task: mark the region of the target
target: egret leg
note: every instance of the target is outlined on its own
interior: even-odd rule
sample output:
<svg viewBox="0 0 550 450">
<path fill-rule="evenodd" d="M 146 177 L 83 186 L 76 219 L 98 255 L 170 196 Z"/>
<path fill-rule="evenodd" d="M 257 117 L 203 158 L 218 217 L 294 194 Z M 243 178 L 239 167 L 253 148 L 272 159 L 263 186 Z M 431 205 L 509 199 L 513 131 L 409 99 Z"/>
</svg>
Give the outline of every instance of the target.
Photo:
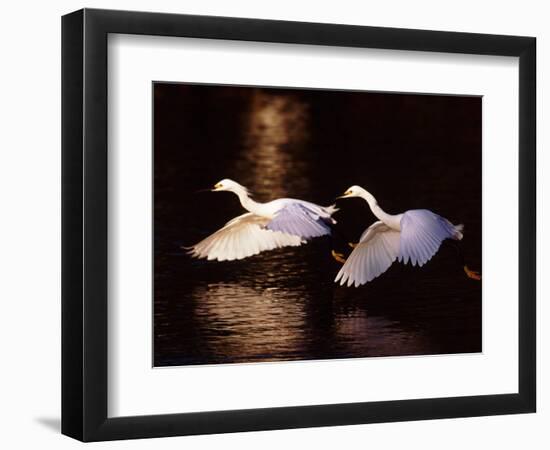
<svg viewBox="0 0 550 450">
<path fill-rule="evenodd" d="M 338 228 L 334 227 L 331 235 L 331 239 L 333 247 L 335 243 L 340 244 L 343 240 L 343 242 L 347 242 L 349 246 L 353 248 L 356 244 L 349 243 L 349 239 L 346 239 L 346 236 Z M 344 253 L 340 253 L 333 249 L 331 252 L 332 257 L 343 265 L 346 261 L 346 257 Z M 335 246 L 339 248 L 339 245 Z"/>
<path fill-rule="evenodd" d="M 346 258 L 345 258 L 344 254 L 336 252 L 337 251 L 333 250 L 331 252 L 333 258 L 337 261 L 343 264 L 346 262 Z"/>
<path fill-rule="evenodd" d="M 457 252 L 457 256 L 459 260 L 460 265 L 462 266 L 465 273 L 468 278 L 473 279 L 479 281 L 481 280 L 481 274 L 477 271 L 471 270 L 466 264 L 464 260 L 464 258 L 459 245 L 456 241 L 452 241 L 454 245 Z"/>
<path fill-rule="evenodd" d="M 481 276 L 479 272 L 475 271 L 469 269 L 467 265 L 464 265 L 463 267 L 464 271 L 469 278 L 476 280 L 481 280 Z"/>
</svg>

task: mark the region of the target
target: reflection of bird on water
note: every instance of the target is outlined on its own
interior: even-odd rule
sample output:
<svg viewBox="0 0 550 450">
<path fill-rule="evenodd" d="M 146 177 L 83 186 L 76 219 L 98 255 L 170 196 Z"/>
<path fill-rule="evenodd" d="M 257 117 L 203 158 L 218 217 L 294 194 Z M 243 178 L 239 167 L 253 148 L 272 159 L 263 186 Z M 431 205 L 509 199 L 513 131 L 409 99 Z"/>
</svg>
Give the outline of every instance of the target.
<svg viewBox="0 0 550 450">
<path fill-rule="evenodd" d="M 241 204 L 248 212 L 233 219 L 220 229 L 200 242 L 188 249 L 190 254 L 195 257 L 221 261 L 241 259 L 257 254 L 261 252 L 287 246 L 298 246 L 312 238 L 331 234 L 330 226 L 336 222 L 331 216 L 337 209 L 333 206 L 324 207 L 301 200 L 286 198 L 277 199 L 266 203 L 260 203 L 251 199 L 247 189 L 236 182 L 225 178 L 214 186 L 213 191 L 227 191 L 235 193 L 239 198 Z"/>
<path fill-rule="evenodd" d="M 454 225 L 446 219 L 428 210 L 409 210 L 402 214 L 392 215 L 388 214 L 381 209 L 376 200 L 369 192 L 358 186 L 351 186 L 340 198 L 360 197 L 367 201 L 372 212 L 380 220 L 375 222 L 364 231 L 357 244 L 350 244 L 354 249 L 346 260 L 343 255 L 333 251 L 333 257 L 344 264 L 334 281 L 344 285 L 347 281 L 347 286 L 359 286 L 372 280 L 387 270 L 396 259 L 405 264 L 410 261 L 414 265 L 422 266 L 434 256 L 444 239 L 461 240 L 463 236 L 463 225 Z M 467 266 L 463 264 L 464 270 L 468 277 L 477 280 L 481 279 L 479 273 L 469 270 Z"/>
</svg>

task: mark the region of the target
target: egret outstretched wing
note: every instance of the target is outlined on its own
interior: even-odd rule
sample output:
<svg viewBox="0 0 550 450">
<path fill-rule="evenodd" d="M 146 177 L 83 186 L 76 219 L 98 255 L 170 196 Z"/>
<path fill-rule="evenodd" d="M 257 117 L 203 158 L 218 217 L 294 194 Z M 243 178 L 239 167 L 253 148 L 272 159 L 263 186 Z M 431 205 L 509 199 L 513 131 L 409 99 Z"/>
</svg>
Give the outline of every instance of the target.
<svg viewBox="0 0 550 450">
<path fill-rule="evenodd" d="M 276 213 L 273 219 L 266 224 L 266 228 L 270 230 L 286 233 L 306 239 L 331 234 L 331 229 L 327 222 L 333 222 L 329 214 L 322 214 L 321 207 L 317 209 L 304 203 L 291 203 L 284 207 Z"/>
<path fill-rule="evenodd" d="M 300 246 L 304 241 L 300 237 L 264 228 L 269 219 L 250 213 L 246 213 L 231 220 L 222 228 L 189 249 L 189 253 L 195 257 L 221 261 L 242 259 L 264 251 L 287 246 Z"/>
<path fill-rule="evenodd" d="M 341 285 L 347 284 L 348 287 L 353 285 L 359 286 L 368 282 L 375 278 L 387 270 L 396 259 L 399 253 L 400 232 L 392 229 L 379 220 L 370 226 L 363 234 L 360 241 L 349 256 L 337 275 L 335 282 L 339 281 Z"/>
<path fill-rule="evenodd" d="M 444 218 L 428 210 L 410 210 L 405 213 L 401 220 L 401 238 L 399 254 L 399 260 L 405 264 L 410 260 L 413 266 L 416 265 L 422 266 L 434 256 L 443 241 L 448 238 L 457 239 L 461 239 L 462 235 L 460 232 L 462 226 L 455 226 Z"/>
</svg>

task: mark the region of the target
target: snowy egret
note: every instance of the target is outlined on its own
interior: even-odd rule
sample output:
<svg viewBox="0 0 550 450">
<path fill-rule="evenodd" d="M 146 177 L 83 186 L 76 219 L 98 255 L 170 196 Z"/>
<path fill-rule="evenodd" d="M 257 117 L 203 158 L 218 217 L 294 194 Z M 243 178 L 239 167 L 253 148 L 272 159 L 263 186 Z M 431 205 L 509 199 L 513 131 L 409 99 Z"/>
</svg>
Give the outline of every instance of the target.
<svg viewBox="0 0 550 450">
<path fill-rule="evenodd" d="M 407 211 L 401 214 L 393 215 L 384 212 L 371 193 L 359 186 L 351 186 L 340 198 L 346 198 L 359 197 L 365 200 L 373 213 L 379 220 L 375 222 L 364 231 L 357 244 L 350 244 L 354 249 L 346 260 L 341 253 L 332 252 L 335 259 L 344 264 L 337 275 L 335 281 L 343 285 L 358 287 L 374 279 L 387 270 L 396 259 L 406 264 L 410 261 L 414 265 L 422 266 L 434 256 L 445 239 L 459 240 L 463 238 L 463 225 L 454 225 L 446 219 L 428 210 L 423 209 Z M 479 273 L 471 270 L 463 263 L 464 271 L 468 277 L 477 280 L 481 279 Z"/>
<path fill-rule="evenodd" d="M 193 246 L 187 249 L 193 257 L 222 261 L 242 259 L 265 251 L 287 246 L 299 246 L 312 238 L 331 234 L 330 226 L 336 222 L 331 216 L 338 209 L 333 205 L 325 207 L 306 201 L 288 198 L 281 198 L 265 203 L 260 203 L 253 200 L 245 187 L 230 179 L 223 179 L 215 185 L 212 191 L 228 191 L 237 195 L 243 208 L 248 212 L 232 219 L 220 229 Z"/>
</svg>

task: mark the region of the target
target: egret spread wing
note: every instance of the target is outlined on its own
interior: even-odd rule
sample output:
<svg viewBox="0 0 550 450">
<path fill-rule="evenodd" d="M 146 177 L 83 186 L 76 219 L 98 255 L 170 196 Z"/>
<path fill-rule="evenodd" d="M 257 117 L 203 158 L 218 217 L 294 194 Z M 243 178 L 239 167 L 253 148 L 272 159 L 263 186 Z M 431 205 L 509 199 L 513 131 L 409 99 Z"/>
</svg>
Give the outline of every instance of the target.
<svg viewBox="0 0 550 450">
<path fill-rule="evenodd" d="M 284 207 L 276 213 L 272 220 L 267 223 L 266 228 L 270 230 L 286 233 L 306 239 L 330 234 L 331 230 L 327 222 L 332 221 L 330 215 L 321 213 L 321 209 L 316 210 L 313 206 L 296 202 L 297 203 L 291 203 Z"/>
<path fill-rule="evenodd" d="M 386 271 L 396 259 L 399 253 L 400 232 L 392 229 L 379 220 L 368 228 L 363 234 L 360 241 L 349 256 L 337 275 L 335 282 L 339 281 L 341 285 L 347 284 L 348 287 L 354 285 L 357 287 L 370 281 Z"/>
<path fill-rule="evenodd" d="M 265 226 L 269 220 L 251 213 L 246 213 L 233 219 L 222 228 L 189 249 L 189 253 L 194 257 L 220 261 L 242 259 L 264 251 L 286 246 L 300 246 L 303 242 L 300 237 L 266 229 Z"/>
<path fill-rule="evenodd" d="M 448 238 L 459 239 L 463 236 L 460 232 L 460 226 L 455 226 L 442 217 L 428 210 L 413 210 L 405 212 L 401 220 L 401 240 L 399 254 L 399 260 L 406 264 L 410 260 L 412 264 L 422 266 L 433 257 L 438 250 L 442 242 Z"/>
</svg>

